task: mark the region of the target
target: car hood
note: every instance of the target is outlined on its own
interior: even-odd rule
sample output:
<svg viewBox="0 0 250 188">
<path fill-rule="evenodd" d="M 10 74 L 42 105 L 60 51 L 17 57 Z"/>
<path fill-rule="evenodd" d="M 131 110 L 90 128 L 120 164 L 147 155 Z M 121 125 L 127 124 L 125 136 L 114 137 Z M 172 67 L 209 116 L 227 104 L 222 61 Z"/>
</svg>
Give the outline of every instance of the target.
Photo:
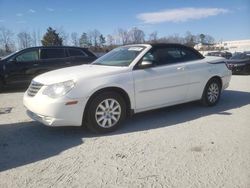
<svg viewBox="0 0 250 188">
<path fill-rule="evenodd" d="M 85 79 L 96 78 L 100 76 L 106 76 L 115 74 L 119 74 L 127 71 L 129 67 L 119 67 L 111 66 L 91 65 L 83 65 L 79 66 L 76 66 L 65 68 L 60 69 L 48 72 L 40 75 L 34 78 L 33 81 L 41 83 L 45 85 L 48 85 L 65 81 L 72 80 L 76 81 L 80 79 Z"/>
</svg>

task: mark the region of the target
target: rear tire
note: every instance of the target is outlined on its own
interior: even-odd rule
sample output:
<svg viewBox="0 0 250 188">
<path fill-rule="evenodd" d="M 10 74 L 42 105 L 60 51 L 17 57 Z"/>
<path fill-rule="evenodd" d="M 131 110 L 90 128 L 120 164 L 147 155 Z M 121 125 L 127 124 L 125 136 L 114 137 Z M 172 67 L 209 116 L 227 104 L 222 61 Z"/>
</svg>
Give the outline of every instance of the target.
<svg viewBox="0 0 250 188">
<path fill-rule="evenodd" d="M 220 98 L 221 90 L 221 84 L 220 80 L 216 78 L 213 78 L 209 80 L 204 89 L 201 101 L 203 105 L 208 106 L 213 106 L 217 104 Z"/>
<path fill-rule="evenodd" d="M 122 96 L 114 92 L 104 92 L 94 97 L 91 101 L 87 107 L 86 118 L 86 125 L 88 129 L 92 132 L 97 133 L 106 133 L 111 132 L 117 129 L 124 120 L 126 117 L 126 104 Z"/>
</svg>

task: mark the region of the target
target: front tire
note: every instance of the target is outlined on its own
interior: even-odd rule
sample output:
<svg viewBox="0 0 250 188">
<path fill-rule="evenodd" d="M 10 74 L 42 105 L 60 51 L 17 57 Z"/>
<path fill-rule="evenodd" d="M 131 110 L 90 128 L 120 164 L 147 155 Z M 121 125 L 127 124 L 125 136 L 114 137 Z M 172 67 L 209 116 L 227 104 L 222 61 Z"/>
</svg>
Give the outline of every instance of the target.
<svg viewBox="0 0 250 188">
<path fill-rule="evenodd" d="M 208 106 L 213 106 L 217 104 L 220 98 L 221 90 L 221 84 L 220 80 L 216 78 L 211 78 L 206 85 L 204 90 L 203 93 L 202 99 L 201 101 L 203 105 Z"/>
<path fill-rule="evenodd" d="M 87 108 L 87 113 L 86 125 L 89 130 L 95 133 L 105 133 L 113 131 L 117 129 L 124 120 L 126 117 L 126 105 L 124 100 L 122 96 L 116 93 L 112 92 L 105 92 L 99 94 L 93 98 Z"/>
</svg>

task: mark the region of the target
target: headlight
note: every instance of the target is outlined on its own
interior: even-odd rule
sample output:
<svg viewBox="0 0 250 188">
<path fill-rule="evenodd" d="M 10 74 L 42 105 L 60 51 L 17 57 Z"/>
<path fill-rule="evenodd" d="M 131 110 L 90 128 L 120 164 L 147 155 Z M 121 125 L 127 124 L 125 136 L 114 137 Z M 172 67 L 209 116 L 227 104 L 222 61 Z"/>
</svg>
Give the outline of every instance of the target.
<svg viewBox="0 0 250 188">
<path fill-rule="evenodd" d="M 57 98 L 62 96 L 69 92 L 75 85 L 75 82 L 72 80 L 68 80 L 70 81 L 67 81 L 59 83 L 53 84 L 48 86 L 44 89 L 43 94 L 48 96 L 52 98 Z"/>
</svg>

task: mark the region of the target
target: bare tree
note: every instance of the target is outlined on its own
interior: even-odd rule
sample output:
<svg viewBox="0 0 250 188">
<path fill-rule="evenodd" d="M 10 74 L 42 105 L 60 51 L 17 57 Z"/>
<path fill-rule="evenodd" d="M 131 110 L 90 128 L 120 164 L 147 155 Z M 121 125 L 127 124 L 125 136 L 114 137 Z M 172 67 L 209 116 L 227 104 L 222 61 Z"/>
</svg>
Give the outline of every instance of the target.
<svg viewBox="0 0 250 188">
<path fill-rule="evenodd" d="M 122 44 L 121 37 L 119 35 L 118 30 L 115 30 L 114 34 L 110 35 L 111 37 L 112 40 L 113 38 L 113 45 L 121 45 Z"/>
<path fill-rule="evenodd" d="M 98 41 L 101 34 L 97 29 L 92 30 L 94 31 L 90 31 L 88 35 L 90 40 L 91 40 L 91 43 L 95 46 L 93 47 L 97 47 L 99 45 Z"/>
<path fill-rule="evenodd" d="M 30 34 L 28 32 L 24 31 L 17 34 L 18 41 L 19 47 L 19 49 L 23 49 L 26 48 L 31 47 L 32 43 L 32 39 Z"/>
<path fill-rule="evenodd" d="M 65 32 L 65 31 L 63 27 L 60 27 L 56 29 L 56 30 L 61 38 L 63 39 L 63 45 L 68 45 L 69 41 L 68 43 L 69 35 L 69 34 Z"/>
<path fill-rule="evenodd" d="M 87 42 L 89 46 L 89 47 L 93 46 L 93 38 L 92 31 L 88 31 L 86 34 Z"/>
<path fill-rule="evenodd" d="M 114 37 L 113 36 L 109 34 L 109 36 L 108 34 L 106 38 L 107 40 L 107 45 L 109 46 L 113 46 L 114 44 Z"/>
<path fill-rule="evenodd" d="M 155 31 L 149 34 L 149 42 L 156 43 L 157 43 L 158 36 L 156 35 L 158 35 L 157 31 Z"/>
<path fill-rule="evenodd" d="M 40 30 L 35 31 L 34 29 L 31 35 L 32 42 L 32 46 L 37 46 L 41 45 L 41 37 Z"/>
<path fill-rule="evenodd" d="M 184 36 L 185 43 L 187 46 L 194 47 L 196 43 L 197 37 L 190 32 L 188 32 L 190 31 L 186 32 L 185 37 Z"/>
<path fill-rule="evenodd" d="M 37 35 L 36 31 L 33 31 L 32 34 L 31 38 L 32 36 L 32 46 L 37 46 L 38 44 Z"/>
<path fill-rule="evenodd" d="M 129 31 L 129 35 L 130 43 L 142 43 L 146 40 L 144 40 L 145 35 L 143 31 L 135 27 L 133 28 Z"/>
<path fill-rule="evenodd" d="M 13 32 L 8 29 L 4 27 L 0 27 L 0 45 L 2 45 L 2 46 L 6 53 L 7 51 L 7 53 L 11 52 L 13 47 L 14 47 L 13 40 L 13 36 L 14 36 Z"/>
<path fill-rule="evenodd" d="M 209 44 L 214 44 L 215 43 L 215 39 L 211 36 L 207 34 L 205 36 L 205 41 Z"/>
<path fill-rule="evenodd" d="M 77 33 L 76 32 L 72 32 L 74 33 L 71 33 L 71 41 L 74 46 L 79 46 L 79 38 Z"/>
<path fill-rule="evenodd" d="M 38 44 L 36 45 L 41 45 L 42 37 L 40 30 L 38 30 L 37 33 Z"/>
<path fill-rule="evenodd" d="M 129 42 L 129 35 L 128 31 L 121 28 L 119 28 L 118 31 L 118 35 L 121 40 L 122 44 L 125 45 L 123 44 L 128 44 Z"/>
<path fill-rule="evenodd" d="M 178 35 L 180 34 L 175 34 L 165 37 L 159 39 L 159 42 L 170 43 L 175 43 L 184 44 L 185 43 L 185 39 L 182 37 Z"/>
</svg>

